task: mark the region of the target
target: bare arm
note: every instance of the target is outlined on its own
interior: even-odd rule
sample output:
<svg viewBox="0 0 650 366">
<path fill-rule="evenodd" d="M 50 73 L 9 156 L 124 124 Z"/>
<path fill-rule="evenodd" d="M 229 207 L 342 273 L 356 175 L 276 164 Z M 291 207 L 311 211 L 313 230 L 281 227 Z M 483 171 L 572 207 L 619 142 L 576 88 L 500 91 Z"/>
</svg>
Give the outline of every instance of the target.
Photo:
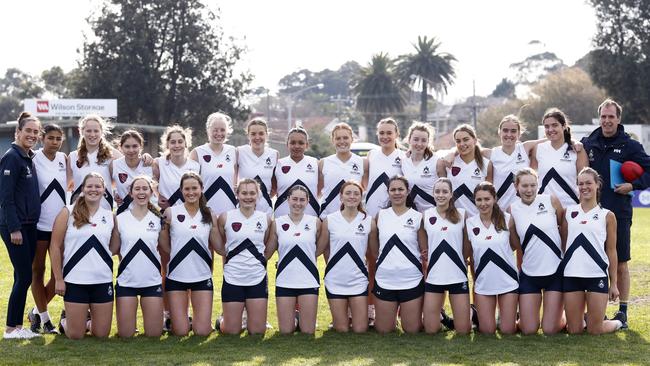
<svg viewBox="0 0 650 366">
<path fill-rule="evenodd" d="M 512 250 L 516 252 L 517 264 L 518 269 L 521 271 L 522 264 L 523 260 L 523 251 L 520 240 L 519 236 L 516 229 L 516 224 L 512 216 L 510 217 L 508 225 L 510 237 L 510 246 Z"/>
<path fill-rule="evenodd" d="M 209 238 L 209 244 L 212 250 L 214 250 L 218 254 L 222 256 L 226 254 L 218 251 L 224 246 L 221 243 L 221 238 L 218 227 L 218 223 L 219 215 L 218 215 L 211 211 L 211 218 L 212 224 L 210 229 Z"/>
<path fill-rule="evenodd" d="M 55 293 L 61 296 L 65 295 L 65 285 L 63 275 L 63 255 L 65 234 L 67 229 L 69 214 L 68 208 L 64 207 L 57 216 L 54 222 L 49 251 L 50 256 L 52 273 L 55 279 Z"/>
<path fill-rule="evenodd" d="M 114 255 L 118 255 L 120 251 L 121 240 L 118 226 L 118 222 L 114 214 L 113 216 L 114 225 L 112 230 L 111 237 L 109 247 L 110 252 Z"/>
<path fill-rule="evenodd" d="M 216 229 L 214 241 L 214 249 L 216 253 L 222 256 L 227 256 L 226 249 L 226 245 L 225 247 L 226 241 L 225 232 L 224 228 L 227 217 L 227 211 L 218 216 L 216 224 L 214 227 Z"/>
<path fill-rule="evenodd" d="M 365 191 L 368 187 L 369 173 L 369 161 L 368 156 L 363 159 L 363 166 L 364 172 L 361 183 Z"/>
<path fill-rule="evenodd" d="M 443 159 L 439 159 L 436 164 L 436 169 L 438 177 L 447 177 L 446 164 L 445 160 Z"/>
<path fill-rule="evenodd" d="M 171 210 L 165 210 L 163 217 L 163 221 L 160 233 L 159 234 L 159 238 L 158 242 L 160 251 L 164 252 L 168 254 L 171 252 L 170 234 L 171 216 Z"/>
<path fill-rule="evenodd" d="M 368 244 L 368 248 L 372 257 L 376 259 L 379 255 L 379 245 L 378 232 L 378 228 L 376 224 L 378 216 L 378 214 L 373 220 L 374 230 L 372 227 L 369 236 Z"/>
<path fill-rule="evenodd" d="M 551 203 L 556 212 L 557 223 L 558 227 L 560 227 L 562 223 L 562 219 L 564 216 L 565 210 L 562 206 L 559 200 L 556 196 L 552 195 L 551 196 Z"/>
<path fill-rule="evenodd" d="M 578 173 L 585 167 L 589 166 L 588 158 L 586 152 L 583 150 L 579 151 L 581 152 L 577 152 L 576 171 Z"/>
<path fill-rule="evenodd" d="M 316 255 L 317 257 L 322 254 L 329 249 L 329 238 L 328 221 L 326 217 L 320 225 L 319 234 L 317 238 L 317 246 Z M 325 260 L 327 261 L 329 256 L 325 254 Z"/>
<path fill-rule="evenodd" d="M 486 180 L 487 181 L 491 183 L 493 182 L 493 165 L 491 161 L 490 161 L 488 165 L 487 171 Z"/>
<path fill-rule="evenodd" d="M 271 258 L 276 250 L 277 250 L 278 244 L 278 240 L 275 226 L 276 226 L 274 221 L 273 220 L 269 226 L 269 234 L 268 238 L 266 242 L 265 252 L 264 254 L 267 259 L 267 260 Z"/>
<path fill-rule="evenodd" d="M 536 158 L 536 155 L 537 145 L 534 145 L 530 153 L 530 167 L 535 170 L 538 170 L 538 162 Z"/>
<path fill-rule="evenodd" d="M 420 250 L 422 266 L 424 271 L 426 271 L 428 259 L 428 240 L 426 231 L 424 227 L 423 223 L 421 223 L 417 235 L 419 248 Z"/>
<path fill-rule="evenodd" d="M 560 226 L 560 230 L 562 253 L 566 253 L 567 244 L 568 236 L 568 224 L 565 216 L 562 216 L 562 221 Z"/>
<path fill-rule="evenodd" d="M 317 194 L 317 198 L 320 198 L 322 195 L 322 190 L 324 185 L 324 181 L 323 172 L 322 173 L 324 161 L 325 160 L 321 159 L 318 162 L 318 173 Z"/>
</svg>

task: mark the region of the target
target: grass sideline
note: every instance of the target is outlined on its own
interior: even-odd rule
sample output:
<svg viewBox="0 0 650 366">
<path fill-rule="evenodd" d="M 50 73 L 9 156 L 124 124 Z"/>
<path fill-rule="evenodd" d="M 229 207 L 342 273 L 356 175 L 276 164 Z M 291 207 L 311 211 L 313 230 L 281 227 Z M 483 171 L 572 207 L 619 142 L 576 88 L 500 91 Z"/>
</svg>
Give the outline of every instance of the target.
<svg viewBox="0 0 650 366">
<path fill-rule="evenodd" d="M 604 336 L 569 336 L 564 334 L 548 337 L 540 334 L 533 336 L 487 336 L 474 334 L 470 336 L 456 336 L 452 331 L 435 335 L 408 335 L 397 333 L 383 336 L 372 332 L 360 335 L 335 333 L 326 329 L 331 320 L 323 287 L 319 299 L 318 328 L 315 337 L 300 335 L 282 336 L 277 333 L 274 290 L 269 300 L 269 320 L 275 327 L 263 336 L 225 336 L 214 333 L 208 337 L 177 337 L 164 335 L 161 339 L 151 339 L 141 336 L 126 340 L 117 337 L 115 323 L 110 339 L 100 340 L 89 337 L 81 341 L 71 341 L 62 336 L 48 336 L 30 341 L 0 340 L 0 365 L 18 364 L 22 365 L 51 363 L 80 364 L 238 364 L 337 365 L 374 365 L 393 364 L 412 365 L 435 364 L 466 364 L 470 365 L 505 364 L 547 365 L 551 364 L 574 365 L 608 364 L 627 365 L 650 365 L 650 209 L 635 209 L 632 231 L 632 261 L 630 265 L 632 289 L 629 311 L 631 329 Z M 5 320 L 7 301 L 12 281 L 11 266 L 5 249 L 0 249 L 0 319 Z M 56 298 L 49 309 L 57 322 L 63 300 Z M 221 312 L 220 293 L 215 290 L 213 318 Z M 215 266 L 214 281 L 221 288 L 221 266 Z M 274 285 L 274 264 L 277 260 L 270 260 L 270 286 Z M 607 313 L 611 316 L 616 307 L 611 303 Z M 30 294 L 28 298 L 28 310 L 34 305 Z M 324 264 L 321 257 L 319 264 L 322 276 Z"/>
</svg>

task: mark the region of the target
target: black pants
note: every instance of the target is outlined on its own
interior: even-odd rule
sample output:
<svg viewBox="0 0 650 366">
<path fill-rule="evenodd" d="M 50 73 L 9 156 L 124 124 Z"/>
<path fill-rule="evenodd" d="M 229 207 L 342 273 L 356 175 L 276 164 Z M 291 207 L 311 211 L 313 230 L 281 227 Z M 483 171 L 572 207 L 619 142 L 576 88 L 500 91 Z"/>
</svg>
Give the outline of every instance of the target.
<svg viewBox="0 0 650 366">
<path fill-rule="evenodd" d="M 15 327 L 23 323 L 27 293 L 32 281 L 32 264 L 35 256 L 37 237 L 36 224 L 26 224 L 21 227 L 22 239 L 23 241 L 21 245 L 12 244 L 9 229 L 5 226 L 0 226 L 0 235 L 6 246 L 12 264 L 14 269 L 14 281 L 8 303 L 6 326 L 11 327 Z"/>
</svg>

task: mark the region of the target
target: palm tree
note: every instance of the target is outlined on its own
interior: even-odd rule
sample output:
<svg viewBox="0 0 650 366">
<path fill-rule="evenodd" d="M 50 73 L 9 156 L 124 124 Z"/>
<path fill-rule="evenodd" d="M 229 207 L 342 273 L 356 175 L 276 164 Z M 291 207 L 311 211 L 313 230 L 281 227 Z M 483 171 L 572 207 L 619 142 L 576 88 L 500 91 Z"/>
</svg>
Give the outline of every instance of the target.
<svg viewBox="0 0 650 366">
<path fill-rule="evenodd" d="M 394 61 L 385 53 L 380 53 L 372 56 L 371 62 L 367 66 L 362 68 L 353 89 L 357 95 L 356 100 L 356 109 L 365 115 L 369 136 L 374 136 L 374 125 L 382 118 L 392 113 L 401 112 L 404 108 L 406 101 L 404 89 L 403 85 L 399 83 L 397 78 L 394 73 Z"/>
<path fill-rule="evenodd" d="M 427 109 L 428 93 L 429 89 L 438 92 L 447 92 L 447 87 L 453 84 L 453 80 L 455 76 L 455 71 L 452 65 L 457 59 L 451 54 L 438 51 L 440 44 L 435 37 L 430 38 L 418 36 L 417 44 L 413 44 L 416 52 L 398 57 L 396 71 L 401 82 L 407 85 L 413 85 L 418 84 L 421 88 L 421 96 L 420 117 L 421 121 L 426 122 L 427 118 Z"/>
</svg>

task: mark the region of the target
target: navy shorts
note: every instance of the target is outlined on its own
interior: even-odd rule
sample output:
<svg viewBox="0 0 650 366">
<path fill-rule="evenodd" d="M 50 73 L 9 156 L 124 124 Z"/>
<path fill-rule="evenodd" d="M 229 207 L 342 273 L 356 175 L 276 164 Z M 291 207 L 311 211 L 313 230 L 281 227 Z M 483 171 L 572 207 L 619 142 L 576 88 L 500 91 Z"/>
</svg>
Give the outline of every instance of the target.
<svg viewBox="0 0 650 366">
<path fill-rule="evenodd" d="M 211 278 L 195 282 L 185 282 L 177 281 L 167 278 L 166 277 L 164 290 L 167 292 L 174 291 L 189 291 L 187 290 L 196 291 L 213 291 L 213 282 Z"/>
<path fill-rule="evenodd" d="M 592 292 L 603 293 L 607 294 L 609 290 L 608 282 L 608 277 L 589 278 L 575 277 L 564 277 L 563 282 L 563 290 L 565 293 L 570 292 L 585 292 Z"/>
<path fill-rule="evenodd" d="M 291 288 L 276 286 L 276 290 L 275 294 L 276 298 L 279 297 L 297 297 L 303 295 L 318 295 L 320 287 L 310 288 L 303 288 L 299 289 L 295 288 Z"/>
<path fill-rule="evenodd" d="M 441 285 L 437 285 L 425 283 L 425 292 L 443 294 L 447 291 L 450 295 L 455 294 L 469 294 L 469 286 L 467 281 L 463 282 Z"/>
<path fill-rule="evenodd" d="M 255 285 L 249 286 L 239 286 L 227 283 L 224 278 L 221 292 L 222 302 L 244 302 L 248 299 L 252 299 L 261 298 L 268 299 L 268 283 L 266 275 L 261 282 Z"/>
<path fill-rule="evenodd" d="M 45 231 L 37 230 L 37 241 L 45 241 L 50 242 L 52 233 L 51 231 Z"/>
<path fill-rule="evenodd" d="M 368 291 L 367 289 L 364 291 L 358 294 L 350 295 L 344 295 L 336 294 L 329 292 L 326 287 L 325 290 L 327 299 L 344 299 L 346 300 L 353 297 L 361 297 L 359 296 L 367 297 L 368 295 Z"/>
<path fill-rule="evenodd" d="M 64 302 L 80 303 L 85 304 L 95 304 L 112 302 L 114 297 L 113 282 L 97 284 L 76 284 L 65 282 L 66 287 L 65 291 Z"/>
<path fill-rule="evenodd" d="M 375 296 L 377 298 L 384 301 L 396 302 L 401 303 L 410 301 L 422 296 L 423 296 L 424 292 L 424 281 L 421 281 L 416 287 L 408 289 L 400 290 L 390 290 L 381 288 L 375 280 L 374 285 L 372 292 Z"/>
<path fill-rule="evenodd" d="M 543 289 L 544 292 L 552 291 L 563 292 L 563 277 L 561 273 L 557 272 L 555 274 L 544 276 L 528 276 L 523 271 L 519 271 L 519 294 L 541 294 Z"/>
<path fill-rule="evenodd" d="M 617 251 L 617 258 L 618 262 L 628 262 L 631 258 L 631 251 L 630 242 L 631 238 L 630 234 L 632 222 L 632 220 L 623 218 L 619 219 L 617 218 L 617 241 L 616 245 Z"/>
<path fill-rule="evenodd" d="M 145 287 L 127 287 L 121 286 L 118 282 L 115 287 L 116 297 L 138 297 L 136 296 L 145 297 L 163 297 L 162 285 L 157 285 Z"/>
</svg>

